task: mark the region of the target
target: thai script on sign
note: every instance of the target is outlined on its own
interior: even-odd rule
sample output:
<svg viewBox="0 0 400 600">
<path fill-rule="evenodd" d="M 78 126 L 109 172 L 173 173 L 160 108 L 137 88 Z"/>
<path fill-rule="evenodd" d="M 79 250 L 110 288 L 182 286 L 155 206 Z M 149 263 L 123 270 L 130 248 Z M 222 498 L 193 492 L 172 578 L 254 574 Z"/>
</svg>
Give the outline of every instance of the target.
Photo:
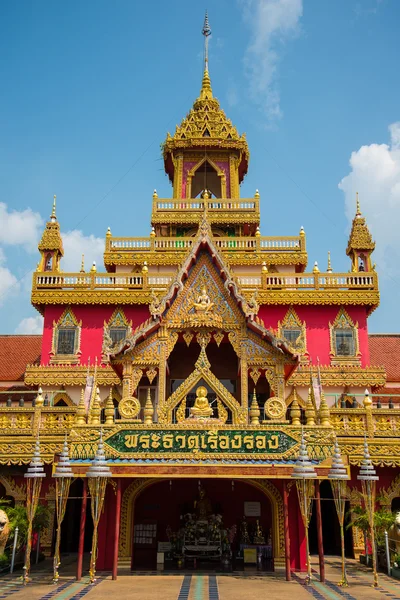
<svg viewBox="0 0 400 600">
<path fill-rule="evenodd" d="M 159 431 L 149 430 L 131 431 L 124 430 L 118 432 L 106 440 L 107 445 L 122 453 L 143 453 L 160 452 L 171 453 L 175 452 L 184 453 L 213 452 L 222 453 L 247 453 L 262 454 L 266 453 L 277 454 L 284 453 L 297 443 L 292 437 L 281 431 L 236 431 L 232 430 L 216 431 L 187 431 L 177 430 Z"/>
</svg>

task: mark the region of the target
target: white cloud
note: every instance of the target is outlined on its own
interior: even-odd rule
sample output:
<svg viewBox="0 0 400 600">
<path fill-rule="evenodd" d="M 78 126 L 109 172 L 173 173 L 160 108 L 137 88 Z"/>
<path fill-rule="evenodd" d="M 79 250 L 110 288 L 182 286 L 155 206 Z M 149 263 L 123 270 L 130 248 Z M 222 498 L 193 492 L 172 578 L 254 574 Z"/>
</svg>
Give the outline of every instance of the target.
<svg viewBox="0 0 400 600">
<path fill-rule="evenodd" d="M 33 212 L 30 208 L 20 211 L 13 210 L 9 211 L 5 203 L 0 202 L 0 221 L 1 225 L 0 232 L 0 243 L 6 245 L 22 245 L 27 251 L 32 252 L 37 251 L 37 245 L 43 224 L 43 220 L 39 213 Z"/>
<path fill-rule="evenodd" d="M 85 260 L 85 270 L 88 271 L 91 267 L 94 260 L 97 265 L 97 269 L 103 271 L 103 255 L 105 247 L 105 242 L 104 238 L 99 238 L 92 235 L 86 236 L 79 230 L 73 230 L 62 234 L 64 250 L 64 256 L 61 265 L 62 270 L 66 272 L 77 272 L 80 270 L 82 254 L 84 254 Z"/>
<path fill-rule="evenodd" d="M 25 335 L 29 334 L 33 335 L 34 334 L 42 334 L 43 330 L 43 317 L 40 315 L 33 317 L 29 317 L 22 319 L 16 328 L 15 331 L 16 334 L 25 334 Z"/>
<path fill-rule="evenodd" d="M 17 279 L 5 265 L 6 259 L 3 251 L 0 247 L 0 305 L 2 305 L 9 294 L 16 293 L 19 289 L 20 285 Z"/>
<path fill-rule="evenodd" d="M 346 214 L 350 223 L 355 213 L 355 196 L 358 191 L 362 212 L 366 218 L 372 234 L 376 242 L 376 248 L 374 256 L 382 273 L 400 275 L 400 250 L 398 245 L 400 216 L 400 121 L 389 125 L 390 139 L 390 144 L 373 144 L 362 146 L 351 154 L 350 161 L 351 172 L 340 181 L 339 188 L 345 193 Z"/>
<path fill-rule="evenodd" d="M 278 53 L 284 42 L 298 33 L 300 20 L 303 10 L 302 0 L 238 0 L 243 12 L 243 18 L 251 31 L 251 41 L 247 48 L 244 59 L 245 70 L 249 81 L 250 96 L 266 118 L 269 125 L 278 119 L 282 117 L 279 89 L 277 81 L 277 74 L 280 57 Z"/>
</svg>

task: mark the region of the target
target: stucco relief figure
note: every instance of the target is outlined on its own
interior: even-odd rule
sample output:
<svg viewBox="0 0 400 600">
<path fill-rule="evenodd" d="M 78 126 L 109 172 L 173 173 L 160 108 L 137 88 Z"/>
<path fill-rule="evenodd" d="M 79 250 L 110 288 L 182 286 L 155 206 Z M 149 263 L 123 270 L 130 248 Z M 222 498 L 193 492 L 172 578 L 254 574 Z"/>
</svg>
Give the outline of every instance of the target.
<svg viewBox="0 0 400 600">
<path fill-rule="evenodd" d="M 196 391 L 196 397 L 194 405 L 190 410 L 190 416 L 199 419 L 208 418 L 213 415 L 213 410 L 208 401 L 207 396 L 208 391 L 206 387 L 202 386 L 199 386 Z"/>
<path fill-rule="evenodd" d="M 214 305 L 215 304 L 211 301 L 206 288 L 204 285 L 201 290 L 201 293 L 198 298 L 197 300 L 198 301 L 193 303 L 194 309 L 195 307 L 196 312 L 208 312 Z"/>
<path fill-rule="evenodd" d="M 9 526 L 9 520 L 7 514 L 2 510 L 0 510 L 0 555 L 4 554 L 5 547 L 9 536 L 10 531 Z"/>
</svg>

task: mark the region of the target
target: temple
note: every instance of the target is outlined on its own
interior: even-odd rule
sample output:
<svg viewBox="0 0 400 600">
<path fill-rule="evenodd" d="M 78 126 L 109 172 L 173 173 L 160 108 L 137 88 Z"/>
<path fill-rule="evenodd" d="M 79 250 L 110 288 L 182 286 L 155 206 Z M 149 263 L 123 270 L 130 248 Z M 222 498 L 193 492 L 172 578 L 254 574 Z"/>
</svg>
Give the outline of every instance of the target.
<svg viewBox="0 0 400 600">
<path fill-rule="evenodd" d="M 51 526 L 40 539 L 43 551 L 52 553 L 55 491 L 53 473 L 66 437 L 74 476 L 62 529 L 61 552 L 78 552 L 79 532 L 75 524 L 80 518 L 86 528 L 80 551 L 89 551 L 93 525 L 89 510 L 86 518 L 86 474 L 98 447 L 101 434 L 110 475 L 99 525 L 97 569 L 114 569 L 116 560 L 134 569 L 179 568 L 190 566 L 239 568 L 253 564 L 269 570 L 306 568 L 305 531 L 292 474 L 303 441 L 316 474 L 319 495 L 332 501 L 322 503 L 322 539 L 327 553 L 340 552 L 339 527 L 328 479 L 336 439 L 349 477 L 345 491 L 348 509 L 362 503 L 361 485 L 357 478 L 367 439 L 372 462 L 378 471 L 381 499 L 388 506 L 400 496 L 400 414 L 387 375 L 376 337 L 371 361 L 367 319 L 379 304 L 378 278 L 372 256 L 375 246 L 357 199 L 346 253 L 350 262 L 348 272 L 335 273 L 328 255 L 326 270 L 314 263 L 309 270 L 304 227 L 296 235 L 263 236 L 260 215 L 261 194 L 256 190 L 252 198 L 241 198 L 241 183 L 248 173 L 250 154 L 245 134 L 238 132 L 215 98 L 208 67 L 207 47 L 209 28 L 207 19 L 203 31 L 205 39 L 205 67 L 198 98 L 173 134 L 168 133 L 162 146 L 165 171 L 172 185 L 171 198 L 160 198 L 155 190 L 145 209 L 150 213 L 149 235 L 138 238 L 115 237 L 108 228 L 105 238 L 104 271 L 79 265 L 73 274 L 62 271 L 63 246 L 55 202 L 38 247 L 40 261 L 32 279 L 32 304 L 44 318 L 43 336 L 4 337 L 1 345 L 0 446 L 0 494 L 19 504 L 25 501 L 25 473 L 38 439 L 45 468 L 41 497 L 51 510 Z M 355 527 L 345 533 L 346 553 L 357 556 L 365 549 L 362 533 Z M 317 552 L 318 511 L 313 509 L 310 526 L 310 549 Z"/>
</svg>

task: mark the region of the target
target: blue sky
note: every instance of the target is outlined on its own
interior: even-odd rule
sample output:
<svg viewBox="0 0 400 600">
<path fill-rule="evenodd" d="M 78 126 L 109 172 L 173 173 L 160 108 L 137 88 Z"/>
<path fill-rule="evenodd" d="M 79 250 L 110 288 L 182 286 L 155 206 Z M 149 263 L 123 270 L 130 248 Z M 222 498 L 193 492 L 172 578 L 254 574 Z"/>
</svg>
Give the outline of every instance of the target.
<svg viewBox="0 0 400 600">
<path fill-rule="evenodd" d="M 129 1 L 42 2 L 3 0 L 0 4 L 0 250 L 0 333 L 36 331 L 41 325 L 29 303 L 31 273 L 38 261 L 37 240 L 50 213 L 53 194 L 57 194 L 57 213 L 65 238 L 66 255 L 63 270 L 79 270 L 81 250 L 85 252 L 88 268 L 94 257 L 99 262 L 108 225 L 114 235 L 133 236 L 148 235 L 152 192 L 155 187 L 160 197 L 170 197 L 172 191 L 161 162 L 160 143 L 184 116 L 199 92 L 202 69 L 202 24 L 206 7 L 213 32 L 210 43 L 210 71 L 214 93 L 239 131 L 246 131 L 251 153 L 250 168 L 242 188 L 242 197 L 250 197 L 258 187 L 262 198 L 262 235 L 296 235 L 303 224 L 307 235 L 310 271 L 314 260 L 325 270 L 327 251 L 331 250 L 333 269 L 346 272 L 351 266 L 345 253 L 350 221 L 355 209 L 355 190 L 360 192 L 361 206 L 377 242 L 375 257 L 381 284 L 382 306 L 370 317 L 370 331 L 400 332 L 397 308 L 400 288 L 400 255 L 397 230 L 400 222 L 400 80 L 398 75 L 400 3 L 396 0 L 210 0 L 206 3 L 180 0 L 141 3 Z"/>
</svg>

